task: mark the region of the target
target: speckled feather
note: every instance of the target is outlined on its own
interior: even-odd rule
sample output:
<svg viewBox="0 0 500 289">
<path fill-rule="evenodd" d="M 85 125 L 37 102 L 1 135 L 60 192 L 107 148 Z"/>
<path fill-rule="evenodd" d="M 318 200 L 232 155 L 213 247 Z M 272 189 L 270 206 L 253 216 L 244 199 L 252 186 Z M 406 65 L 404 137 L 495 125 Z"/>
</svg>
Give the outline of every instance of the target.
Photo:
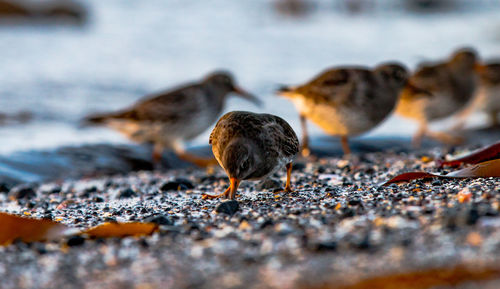
<svg viewBox="0 0 500 289">
<path fill-rule="evenodd" d="M 279 167 L 287 163 L 292 161 L 299 151 L 299 142 L 295 133 L 288 123 L 280 117 L 269 114 L 259 114 L 248 112 L 238 111 L 234 111 L 226 114 L 218 121 L 209 138 L 209 142 L 212 146 L 214 154 L 218 160 L 222 159 L 222 155 L 232 140 L 239 138 L 245 139 L 258 147 L 260 151 L 265 152 L 265 161 L 263 165 L 257 169 L 248 179 L 261 178 L 273 172 Z"/>
<path fill-rule="evenodd" d="M 309 82 L 292 90 L 302 95 L 307 98 L 312 100 L 317 104 L 339 105 L 353 103 L 361 103 L 360 95 L 363 99 L 366 94 L 370 98 L 376 98 L 377 89 L 381 84 L 370 70 L 360 67 L 343 67 L 325 71 Z"/>
</svg>

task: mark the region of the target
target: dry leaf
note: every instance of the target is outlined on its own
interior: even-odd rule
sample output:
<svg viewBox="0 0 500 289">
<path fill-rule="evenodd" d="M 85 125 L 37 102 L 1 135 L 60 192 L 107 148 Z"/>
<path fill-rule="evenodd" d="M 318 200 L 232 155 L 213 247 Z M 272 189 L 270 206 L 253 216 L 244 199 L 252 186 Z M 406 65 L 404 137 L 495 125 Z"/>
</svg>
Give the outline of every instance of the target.
<svg viewBox="0 0 500 289">
<path fill-rule="evenodd" d="M 444 286 L 450 286 L 455 287 L 458 285 L 465 285 L 470 283 L 496 279 L 500 277 L 500 268 L 493 266 L 491 267 L 458 265 L 454 267 L 435 268 L 418 270 L 398 273 L 378 276 L 369 277 L 350 284 L 343 285 L 338 282 L 328 282 L 320 286 L 311 288 L 318 289 L 362 289 L 366 288 L 375 289 L 410 289 L 433 288 Z"/>
<path fill-rule="evenodd" d="M 500 142 L 499 142 L 481 149 L 475 151 L 462 157 L 453 160 L 447 161 L 438 161 L 438 166 L 440 167 L 447 166 L 456 167 L 464 163 L 467 164 L 476 164 L 490 160 L 496 159 L 500 159 Z"/>
<path fill-rule="evenodd" d="M 500 159 L 495 159 L 481 163 L 465 168 L 443 175 L 431 173 L 421 172 L 412 172 L 401 174 L 384 183 L 383 186 L 386 186 L 390 184 L 404 182 L 408 182 L 412 180 L 421 179 L 441 178 L 445 179 L 450 178 L 477 178 L 496 177 L 500 177 Z"/>
<path fill-rule="evenodd" d="M 24 242 L 32 242 L 57 239 L 68 234 L 71 229 L 63 224 L 47 220 L 30 218 L 4 213 L 0 213 L 0 246 L 8 245 L 9 244 L 16 240 L 20 240 Z"/>
<path fill-rule="evenodd" d="M 94 238 L 108 238 L 115 237 L 138 236 L 150 235 L 158 229 L 158 225 L 153 223 L 135 223 L 105 223 L 81 232 L 81 234 L 84 234 Z"/>
</svg>

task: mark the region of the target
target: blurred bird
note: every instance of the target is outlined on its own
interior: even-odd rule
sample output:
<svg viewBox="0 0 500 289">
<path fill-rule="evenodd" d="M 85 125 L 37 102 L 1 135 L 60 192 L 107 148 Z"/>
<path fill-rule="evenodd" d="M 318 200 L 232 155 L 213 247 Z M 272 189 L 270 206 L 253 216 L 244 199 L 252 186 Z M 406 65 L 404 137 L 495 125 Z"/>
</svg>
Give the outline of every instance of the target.
<svg viewBox="0 0 500 289">
<path fill-rule="evenodd" d="M 284 191 L 289 192 L 293 191 L 290 184 L 292 162 L 299 150 L 299 144 L 296 134 L 287 122 L 280 117 L 269 114 L 259 114 L 241 111 L 234 111 L 226 114 L 218 121 L 210 136 L 209 142 L 212 147 L 213 154 L 230 179 L 230 186 L 224 193 L 217 195 L 203 195 L 203 198 L 216 198 L 223 197 L 234 199 L 241 180 L 259 180 L 267 177 L 281 168 L 286 167 L 287 171 L 286 185 Z"/>
<path fill-rule="evenodd" d="M 153 159 L 155 163 L 159 162 L 164 148 L 172 148 L 180 158 L 200 166 L 208 166 L 217 163 L 214 159 L 206 159 L 195 156 L 186 152 L 184 146 L 184 142 L 197 136 L 208 128 L 215 122 L 222 112 L 228 95 L 233 92 L 259 105 L 261 104 L 260 100 L 236 86 L 230 72 L 218 71 L 207 75 L 202 81 L 188 84 L 177 88 L 146 97 L 131 107 L 117 112 L 93 115 L 86 118 L 87 122 L 106 125 L 119 131 L 127 136 L 133 141 L 141 143 L 148 142 L 154 144 Z"/>
<path fill-rule="evenodd" d="M 466 118 L 473 112 L 477 110 L 482 111 L 488 114 L 490 118 L 492 127 L 500 125 L 498 115 L 500 112 L 500 62 L 493 62 L 485 64 L 479 64 L 475 67 L 479 77 L 479 84 L 473 103 L 468 107 L 466 112 L 462 116 L 460 121 L 456 127 L 457 129 L 463 128 Z"/>
<path fill-rule="evenodd" d="M 455 51 L 448 61 L 428 64 L 426 63 L 420 65 L 410 79 L 413 86 L 406 86 L 401 93 L 399 102 L 396 109 L 396 113 L 404 117 L 413 119 L 419 122 L 420 128 L 414 136 L 413 142 L 415 146 L 419 146 L 423 137 L 428 136 L 445 143 L 455 144 L 461 142 L 461 138 L 442 132 L 434 132 L 428 130 L 428 122 L 448 117 L 458 112 L 465 107 L 468 102 L 472 99 L 476 85 L 476 75 L 475 70 L 477 59 L 476 52 L 471 49 L 465 48 Z M 421 90 L 429 92 L 430 93 L 422 93 Z M 420 89 L 415 91 L 415 86 Z"/>
<path fill-rule="evenodd" d="M 338 67 L 325 71 L 304 85 L 293 87 L 283 87 L 277 93 L 288 98 L 292 101 L 299 112 L 303 131 L 302 142 L 302 153 L 305 157 L 310 153 L 309 149 L 306 119 L 310 120 L 329 134 L 341 137 L 341 141 L 344 154 L 350 154 L 350 149 L 348 143 L 348 138 L 368 131 L 384 120 L 391 112 L 395 106 L 399 92 L 405 85 L 409 76 L 407 70 L 403 65 L 396 63 L 385 63 L 373 69 L 362 67 Z"/>
</svg>

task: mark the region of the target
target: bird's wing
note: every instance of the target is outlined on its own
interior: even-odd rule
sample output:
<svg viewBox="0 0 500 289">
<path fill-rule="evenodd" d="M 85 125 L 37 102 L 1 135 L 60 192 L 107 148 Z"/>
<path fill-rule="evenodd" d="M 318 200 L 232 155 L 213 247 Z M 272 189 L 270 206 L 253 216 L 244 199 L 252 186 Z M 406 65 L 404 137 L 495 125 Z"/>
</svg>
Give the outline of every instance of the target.
<svg viewBox="0 0 500 289">
<path fill-rule="evenodd" d="M 261 125 L 260 131 L 265 134 L 275 136 L 269 141 L 273 142 L 286 157 L 292 157 L 296 155 L 299 151 L 299 142 L 297 137 L 294 131 L 291 127 L 286 121 L 279 117 L 274 115 L 266 114 L 265 113 L 266 119 L 262 126 Z"/>
<path fill-rule="evenodd" d="M 339 105 L 349 100 L 353 95 L 357 95 L 357 91 L 360 89 L 359 82 L 357 79 L 360 73 L 365 72 L 370 73 L 366 70 L 361 68 L 345 67 L 347 68 L 338 68 L 329 70 L 324 72 L 306 84 L 296 88 L 295 92 L 300 94 L 307 98 L 312 100 L 317 103 L 323 103 L 331 105 Z"/>
<path fill-rule="evenodd" d="M 200 106 L 200 99 L 204 99 L 204 93 L 203 88 L 199 85 L 194 84 L 179 88 L 174 90 L 168 91 L 154 95 L 147 96 L 144 100 L 140 101 L 128 109 L 109 115 L 109 118 L 118 119 L 125 119 L 137 121 L 163 121 L 161 122 L 178 121 L 185 118 L 189 118 L 200 110 L 205 108 Z"/>
</svg>

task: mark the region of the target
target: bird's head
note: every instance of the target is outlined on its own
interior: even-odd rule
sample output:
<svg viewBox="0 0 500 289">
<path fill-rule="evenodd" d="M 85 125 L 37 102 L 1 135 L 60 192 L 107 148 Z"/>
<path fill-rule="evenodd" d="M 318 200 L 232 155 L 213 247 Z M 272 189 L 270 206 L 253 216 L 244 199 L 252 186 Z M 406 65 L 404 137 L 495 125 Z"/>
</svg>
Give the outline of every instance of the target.
<svg viewBox="0 0 500 289">
<path fill-rule="evenodd" d="M 404 87 L 407 83 L 410 75 L 407 69 L 404 65 L 394 62 L 389 63 L 385 63 L 380 65 L 375 68 L 375 72 L 380 74 L 387 82 L 390 86 L 396 89 L 400 89 Z"/>
<path fill-rule="evenodd" d="M 262 106 L 262 102 L 258 98 L 242 89 L 241 87 L 237 86 L 235 81 L 233 77 L 230 72 L 224 71 L 215 71 L 207 76 L 204 80 L 204 83 L 210 85 L 219 91 L 225 96 L 230 93 L 234 93 L 252 102 L 258 106 Z"/>
<path fill-rule="evenodd" d="M 460 71 L 473 71 L 475 68 L 478 61 L 478 57 L 476 52 L 474 49 L 470 48 L 461 48 L 453 53 L 449 61 L 449 65 L 454 69 Z"/>
<path fill-rule="evenodd" d="M 239 138 L 232 141 L 226 148 L 223 154 L 222 160 L 226 171 L 229 176 L 241 180 L 245 179 L 252 174 L 255 170 L 260 160 L 259 155 L 260 155 L 257 146 L 253 145 L 253 141 L 246 139 Z"/>
</svg>

